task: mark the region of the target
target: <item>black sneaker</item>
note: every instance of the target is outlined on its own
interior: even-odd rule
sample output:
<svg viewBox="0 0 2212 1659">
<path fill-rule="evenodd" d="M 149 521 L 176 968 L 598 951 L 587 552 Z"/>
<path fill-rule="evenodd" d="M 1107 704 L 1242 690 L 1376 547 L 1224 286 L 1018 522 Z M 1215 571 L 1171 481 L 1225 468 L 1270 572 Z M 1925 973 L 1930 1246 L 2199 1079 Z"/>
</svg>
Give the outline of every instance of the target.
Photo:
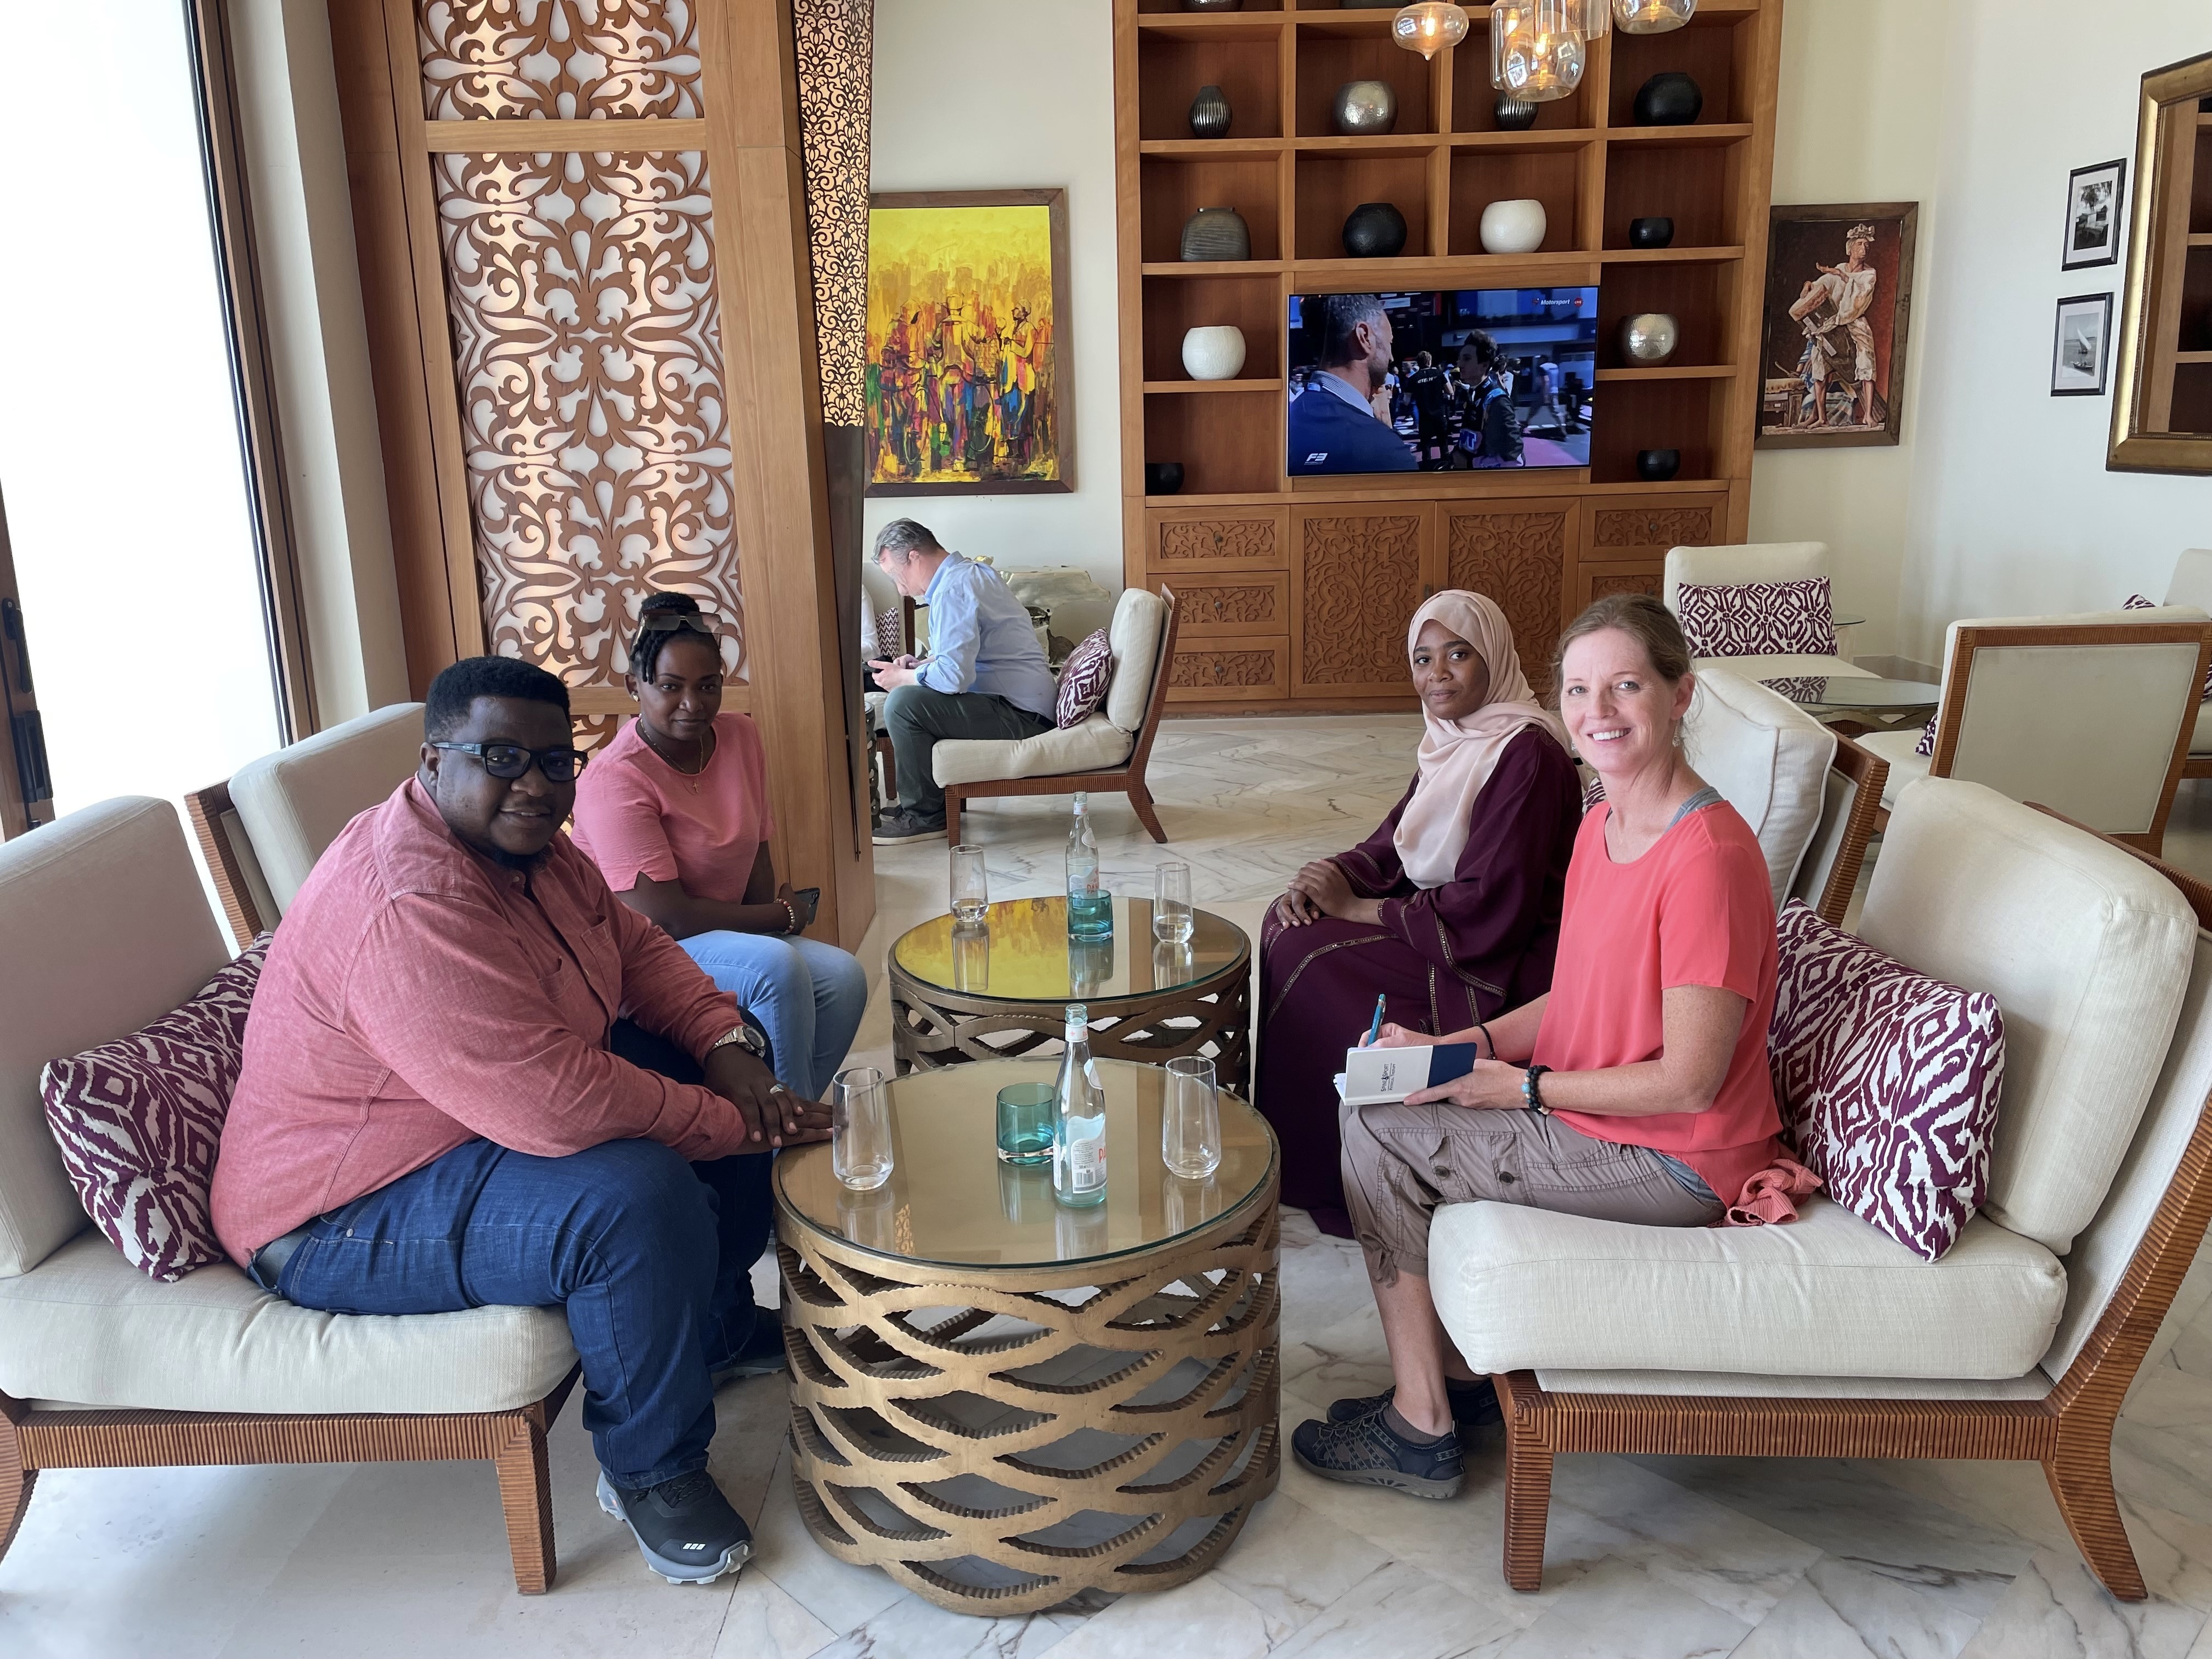
<svg viewBox="0 0 2212 1659">
<path fill-rule="evenodd" d="M 941 817 L 933 823 L 902 807 L 885 811 L 873 832 L 872 839 L 875 845 L 890 845 L 946 837 L 945 821 Z"/>
<path fill-rule="evenodd" d="M 1455 1428 L 1428 1445 L 1415 1445 L 1391 1431 L 1385 1412 L 1378 1412 L 1342 1422 L 1305 1421 L 1292 1436 L 1293 1454 L 1303 1467 L 1322 1478 L 1349 1483 L 1382 1486 L 1434 1500 L 1456 1497 L 1463 1482 L 1463 1465 L 1460 1437 Z"/>
<path fill-rule="evenodd" d="M 1503 1414 L 1492 1380 L 1486 1377 L 1469 1382 L 1447 1378 L 1446 1385 L 1448 1402 L 1457 1429 L 1462 1432 L 1503 1424 Z M 1395 1387 L 1374 1396 L 1341 1398 L 1328 1407 L 1328 1421 L 1340 1423 L 1375 1413 L 1390 1404 L 1395 1397 Z"/>
<path fill-rule="evenodd" d="M 628 1523 L 651 1571 L 671 1583 L 705 1584 L 741 1568 L 752 1553 L 751 1532 L 703 1468 L 641 1490 L 617 1488 L 602 1470 L 598 1485 L 598 1498 L 603 1511 Z"/>
<path fill-rule="evenodd" d="M 777 1310 L 756 1307 L 756 1319 L 750 1334 L 735 1357 L 711 1368 L 712 1382 L 717 1389 L 733 1381 L 761 1376 L 787 1370 L 788 1360 Z"/>
</svg>

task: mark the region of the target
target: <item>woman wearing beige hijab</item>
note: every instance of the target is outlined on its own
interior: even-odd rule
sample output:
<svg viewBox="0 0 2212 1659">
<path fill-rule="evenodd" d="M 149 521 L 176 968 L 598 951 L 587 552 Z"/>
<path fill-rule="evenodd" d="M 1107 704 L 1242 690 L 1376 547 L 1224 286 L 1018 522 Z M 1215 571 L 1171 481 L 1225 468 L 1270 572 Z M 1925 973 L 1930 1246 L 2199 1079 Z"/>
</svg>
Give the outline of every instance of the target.
<svg viewBox="0 0 2212 1659">
<path fill-rule="evenodd" d="M 1389 1021 L 1411 1030 L 1449 1033 L 1478 1023 L 1548 990 L 1565 872 L 1580 815 L 1577 779 L 1558 718 L 1543 708 L 1522 672 L 1507 619 L 1489 598 L 1451 590 L 1429 599 L 1414 615 L 1407 635 L 1411 675 L 1425 722 L 1412 787 L 1375 832 L 1356 848 L 1304 866 L 1269 912 L 1262 931 L 1260 1059 L 1255 1100 L 1284 1145 L 1283 1201 L 1310 1210 L 1324 1231 L 1351 1237 L 1341 1186 L 1337 1098 L 1330 1079 L 1370 1024 L 1379 994 Z"/>
</svg>

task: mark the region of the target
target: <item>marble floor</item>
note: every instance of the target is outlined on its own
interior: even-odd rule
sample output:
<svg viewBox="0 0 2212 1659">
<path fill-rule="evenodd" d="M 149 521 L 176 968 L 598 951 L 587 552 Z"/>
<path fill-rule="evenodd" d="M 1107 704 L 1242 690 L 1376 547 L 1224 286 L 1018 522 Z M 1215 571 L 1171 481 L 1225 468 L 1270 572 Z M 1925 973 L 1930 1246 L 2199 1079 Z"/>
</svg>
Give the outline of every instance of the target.
<svg viewBox="0 0 2212 1659">
<path fill-rule="evenodd" d="M 763 1378 L 724 1391 L 713 1469 L 757 1530 L 758 1554 L 739 1579 L 700 1589 L 662 1584 L 592 1500 L 595 1469 L 573 1404 L 551 1440 L 561 1579 L 548 1597 L 514 1595 L 492 1471 L 483 1464 L 48 1473 L 0 1573 L 0 1654 L 14 1659 L 128 1656 L 665 1654 L 709 1659 L 1138 1659 L 1138 1656 L 1438 1659 L 1480 1655 L 1770 1659 L 2069 1659 L 2078 1655 L 2212 1657 L 2212 1274 L 2201 1261 L 2176 1304 L 2182 1329 L 2171 1355 L 2138 1385 L 2120 1425 L 2115 1459 L 2124 1510 L 2153 1599 L 2116 1604 L 2087 1577 L 2033 1465 L 1563 1457 L 1557 1468 L 1544 1590 L 1517 1595 L 1499 1577 L 1503 1456 L 1496 1442 L 1474 1449 L 1463 1496 L 1438 1504 L 1312 1480 L 1286 1461 L 1281 1484 L 1215 1571 L 1185 1587 L 990 1622 L 940 1612 L 876 1572 L 841 1565 L 813 1546 L 795 1513 L 785 1464 L 781 1381 Z M 1152 782 L 1176 854 L 1192 863 L 1198 900 L 1255 931 L 1261 908 L 1297 864 L 1364 837 L 1406 785 L 1417 723 L 1411 717 L 1170 721 L 1156 747 Z M 1343 1393 L 1371 1391 L 1386 1374 L 1379 1330 L 1356 1251 L 1288 1213 L 1284 1233 L 1284 1414 L 1295 1422 Z M 879 917 L 865 946 L 876 991 L 857 1058 L 890 1061 L 881 963 L 888 939 L 945 905 L 945 844 L 878 849 Z M 1066 803 L 1013 799 L 976 810 L 968 836 L 988 845 L 994 897 L 1057 890 Z M 1121 801 L 1103 799 L 1096 815 L 1109 883 L 1142 893 L 1160 856 Z M 2212 875 L 2212 785 L 2185 785 L 2168 855 Z"/>
</svg>

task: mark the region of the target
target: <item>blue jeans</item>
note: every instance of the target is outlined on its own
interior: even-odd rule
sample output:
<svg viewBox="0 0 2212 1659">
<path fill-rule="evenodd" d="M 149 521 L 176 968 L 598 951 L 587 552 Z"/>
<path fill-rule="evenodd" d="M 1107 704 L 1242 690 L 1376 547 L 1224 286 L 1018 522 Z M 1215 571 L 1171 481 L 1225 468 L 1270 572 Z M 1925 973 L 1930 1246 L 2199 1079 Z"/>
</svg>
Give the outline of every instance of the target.
<svg viewBox="0 0 2212 1659">
<path fill-rule="evenodd" d="M 720 989 L 734 994 L 741 1007 L 765 1030 L 781 1080 L 806 1100 L 819 1100 L 851 1047 L 867 1005 L 867 977 L 855 957 L 838 948 L 802 937 L 712 931 L 678 941 Z"/>
<path fill-rule="evenodd" d="M 486 1305 L 562 1306 L 583 1368 L 584 1418 L 601 1466 L 616 1484 L 634 1491 L 704 1467 L 715 1425 L 712 1373 L 736 1358 L 752 1334 L 756 1315 L 749 1275 L 771 1232 L 770 1155 L 752 1153 L 694 1164 L 659 1142 L 622 1139 L 559 1158 L 530 1156 L 477 1139 L 316 1220 L 283 1267 L 276 1290 L 295 1304 L 331 1312 L 380 1315 L 441 1312 Z M 618 1024 L 614 1050 L 684 1081 L 698 1081 L 700 1070 L 673 1047 Z"/>
</svg>

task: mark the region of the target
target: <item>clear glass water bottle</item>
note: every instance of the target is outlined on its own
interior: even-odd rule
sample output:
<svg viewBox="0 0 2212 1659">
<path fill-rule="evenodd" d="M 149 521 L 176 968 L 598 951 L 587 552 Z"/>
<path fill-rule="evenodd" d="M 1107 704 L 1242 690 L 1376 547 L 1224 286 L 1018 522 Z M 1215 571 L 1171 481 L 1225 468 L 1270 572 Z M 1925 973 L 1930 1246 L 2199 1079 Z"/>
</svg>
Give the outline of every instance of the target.
<svg viewBox="0 0 2212 1659">
<path fill-rule="evenodd" d="M 1107 1188 L 1105 1092 L 1088 1045 L 1086 1006 L 1073 1003 L 1066 1006 L 1066 1050 L 1058 1078 L 1053 1158 L 1054 1197 L 1062 1205 L 1080 1208 L 1097 1206 L 1105 1200 Z"/>
<path fill-rule="evenodd" d="M 1068 930 L 1076 938 L 1109 937 L 1113 932 L 1112 897 L 1101 881 L 1098 847 L 1087 818 L 1087 796 L 1079 793 L 1074 798 L 1074 816 L 1066 850 L 1066 888 L 1068 902 Z"/>
</svg>

